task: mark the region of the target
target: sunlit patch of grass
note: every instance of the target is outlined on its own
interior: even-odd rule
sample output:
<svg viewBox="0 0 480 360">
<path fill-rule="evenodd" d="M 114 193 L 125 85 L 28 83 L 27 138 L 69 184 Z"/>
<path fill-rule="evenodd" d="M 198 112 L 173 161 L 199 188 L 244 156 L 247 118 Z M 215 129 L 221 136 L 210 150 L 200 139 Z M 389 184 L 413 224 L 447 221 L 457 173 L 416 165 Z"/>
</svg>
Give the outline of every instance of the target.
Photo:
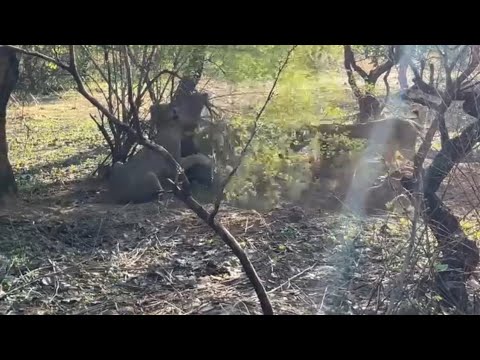
<svg viewBox="0 0 480 360">
<path fill-rule="evenodd" d="M 355 106 L 355 100 L 343 72 L 327 71 L 316 73 L 294 70 L 284 72 L 278 83 L 274 97 L 271 101 L 263 118 L 264 122 L 282 119 L 295 123 L 313 120 L 319 120 L 325 113 L 325 109 L 338 108 L 340 107 L 351 112 Z M 207 79 L 198 86 L 211 92 L 215 104 L 223 109 L 247 116 L 254 117 L 259 108 L 263 105 L 273 82 L 244 81 L 234 84 Z M 326 118 L 338 117 L 327 114 Z"/>
<path fill-rule="evenodd" d="M 461 220 L 460 225 L 462 229 L 467 236 L 469 238 L 477 242 L 480 242 L 480 225 L 477 220 L 473 219 L 471 219 Z"/>
<path fill-rule="evenodd" d="M 317 82 L 316 92 L 319 102 L 325 105 L 351 108 L 356 105 L 355 104 L 354 98 L 350 88 L 346 82 L 346 78 L 343 73 L 333 72 L 325 72 L 319 73 L 316 77 L 316 84 Z"/>
<path fill-rule="evenodd" d="M 434 140 L 432 143 L 432 149 L 435 151 L 440 151 L 442 147 L 441 142 L 439 139 L 438 140 Z"/>
<path fill-rule="evenodd" d="M 69 92 L 62 95 L 61 99 L 45 101 L 35 105 L 22 106 L 18 105 L 10 107 L 8 115 L 7 128 L 7 137 L 9 141 L 9 156 L 20 187 L 28 187 L 57 182 L 65 182 L 80 178 L 92 172 L 104 154 L 103 139 L 95 124 L 90 118 L 89 113 L 96 114 L 95 110 L 88 102 L 75 92 Z"/>
</svg>

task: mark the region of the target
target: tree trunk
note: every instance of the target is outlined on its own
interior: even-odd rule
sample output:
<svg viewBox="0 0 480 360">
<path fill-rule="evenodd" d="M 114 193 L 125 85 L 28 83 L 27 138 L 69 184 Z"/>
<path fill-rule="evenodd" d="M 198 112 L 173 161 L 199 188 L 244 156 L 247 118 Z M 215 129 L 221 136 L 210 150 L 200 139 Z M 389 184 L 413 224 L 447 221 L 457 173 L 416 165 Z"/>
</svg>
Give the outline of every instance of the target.
<svg viewBox="0 0 480 360">
<path fill-rule="evenodd" d="M 366 123 L 371 120 L 375 120 L 379 118 L 381 114 L 382 108 L 379 100 L 375 96 L 370 94 L 367 94 L 362 96 L 357 99 L 359 107 L 359 123 Z"/>
<path fill-rule="evenodd" d="M 357 100 L 359 107 L 359 112 L 358 121 L 361 123 L 366 123 L 371 120 L 375 120 L 379 118 L 383 109 L 379 99 L 373 94 L 377 81 L 382 74 L 389 73 L 391 69 L 398 61 L 401 56 L 401 51 L 397 49 L 396 45 L 390 48 L 390 56 L 387 61 L 379 65 L 378 64 L 368 73 L 356 63 L 355 57 L 351 47 L 351 45 L 344 45 L 344 66 L 348 78 L 348 82 Z M 361 89 L 357 84 L 355 79 L 354 72 L 358 74 L 362 78 L 365 83 L 365 89 Z"/>
<path fill-rule="evenodd" d="M 441 144 L 442 148 L 445 147 L 449 139 L 449 137 L 448 130 L 446 124 L 445 115 L 446 109 L 445 111 L 441 110 L 441 112 L 439 114 L 439 129 L 441 140 Z M 450 105 L 449 103 L 448 106 Z"/>
<path fill-rule="evenodd" d="M 6 196 L 16 194 L 17 190 L 12 168 L 8 158 L 8 146 L 6 136 L 6 119 L 7 105 L 11 94 L 17 82 L 19 73 L 18 68 L 19 63 L 15 53 L 11 50 L 0 47 L 0 201 Z"/>
<path fill-rule="evenodd" d="M 398 79 L 401 91 L 402 90 L 406 90 L 408 87 L 408 80 L 407 76 L 408 64 L 406 61 L 402 60 L 401 60 L 399 64 L 398 77 Z"/>
<path fill-rule="evenodd" d="M 448 208 L 436 194 L 441 184 L 452 168 L 469 154 L 480 139 L 480 120 L 465 128 L 460 135 L 447 141 L 435 158 L 427 170 L 424 182 L 424 190 L 425 212 L 428 219 L 428 224 L 437 240 L 442 255 L 440 261 L 445 266 L 445 270 L 438 273 L 436 279 L 436 285 L 446 305 L 452 306 L 462 311 L 467 311 L 468 297 L 466 286 L 466 281 L 479 264 L 479 249 L 475 242 L 467 238 L 457 219 Z M 411 179 L 403 178 L 402 183 L 408 191 L 413 192 L 414 184 Z M 478 118 L 478 112 L 473 110 L 469 113 Z M 475 105 L 469 103 L 463 106 L 472 109 Z"/>
</svg>

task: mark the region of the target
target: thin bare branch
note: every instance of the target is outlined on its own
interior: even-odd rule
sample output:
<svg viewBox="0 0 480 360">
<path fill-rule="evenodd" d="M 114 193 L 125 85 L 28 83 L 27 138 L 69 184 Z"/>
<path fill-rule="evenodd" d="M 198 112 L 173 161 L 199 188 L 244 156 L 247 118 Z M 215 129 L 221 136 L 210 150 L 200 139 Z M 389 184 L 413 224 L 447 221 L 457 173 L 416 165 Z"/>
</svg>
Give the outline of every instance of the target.
<svg viewBox="0 0 480 360">
<path fill-rule="evenodd" d="M 445 73 L 445 77 L 447 92 L 453 88 L 452 72 L 455 64 L 453 61 L 451 65 L 450 65 L 448 60 L 448 56 L 446 52 L 441 51 L 439 46 L 437 44 L 437 48 L 439 52 L 442 56 L 442 61 Z"/>
<path fill-rule="evenodd" d="M 476 70 L 480 63 L 480 46 L 478 45 L 470 45 L 471 51 L 471 57 L 468 65 L 464 71 L 460 74 L 456 80 L 455 85 L 455 90 L 460 89 L 463 82 Z"/>
<path fill-rule="evenodd" d="M 142 98 L 144 96 L 146 91 L 151 87 L 153 83 L 157 80 L 163 75 L 168 74 L 172 77 L 175 77 L 179 79 L 183 79 L 182 78 L 179 74 L 174 71 L 170 70 L 162 70 L 151 79 L 148 81 L 147 82 L 146 86 L 142 92 L 141 95 Z"/>
<path fill-rule="evenodd" d="M 423 168 L 423 164 L 430 149 L 431 148 L 433 139 L 438 128 L 439 117 L 437 113 L 437 115 L 432 122 L 425 136 L 424 140 L 420 146 L 414 158 L 414 169 L 418 169 Z"/>
<path fill-rule="evenodd" d="M 232 234 L 221 223 L 214 219 L 212 219 L 210 214 L 194 199 L 190 196 L 186 196 L 183 190 L 174 184 L 172 184 L 174 194 L 180 199 L 199 217 L 208 224 L 213 231 L 227 244 L 235 255 L 239 260 L 249 279 L 251 281 L 259 299 L 264 315 L 273 315 L 274 313 L 267 293 L 256 271 L 248 257 L 240 245 Z"/>
<path fill-rule="evenodd" d="M 32 51 L 21 48 L 16 46 L 8 45 L 0 45 L 0 47 L 9 48 L 19 53 L 40 58 L 49 62 L 53 63 L 64 70 L 70 71 L 69 70 L 69 65 L 64 63 L 59 60 L 49 56 L 36 51 Z"/>
<path fill-rule="evenodd" d="M 438 90 L 434 88 L 435 87 L 426 83 L 425 83 L 418 69 L 410 57 L 408 60 L 409 65 L 412 70 L 414 74 L 414 82 L 419 88 L 421 90 L 427 94 L 437 96 L 438 92 Z"/>
<path fill-rule="evenodd" d="M 390 45 L 389 50 L 388 59 L 382 64 L 378 66 L 371 70 L 370 74 L 368 76 L 369 82 L 375 83 L 381 75 L 388 71 L 390 71 L 393 66 L 397 64 L 400 59 L 401 55 L 401 49 L 400 45 Z"/>
<path fill-rule="evenodd" d="M 348 82 L 356 98 L 359 98 L 363 96 L 363 94 L 361 90 L 357 84 L 353 72 L 351 64 L 352 58 L 351 60 L 351 56 L 353 56 L 353 52 L 352 52 L 350 47 L 344 47 L 344 67 L 346 71 Z"/>
<path fill-rule="evenodd" d="M 460 89 L 460 92 L 464 92 L 473 88 L 480 84 L 480 81 L 477 81 L 473 83 Z"/>
<path fill-rule="evenodd" d="M 99 130 L 102 134 L 107 142 L 108 145 L 112 154 L 114 153 L 114 145 L 108 133 L 103 125 L 98 122 L 94 115 L 90 114 L 91 119 L 94 121 L 97 126 Z"/>
<path fill-rule="evenodd" d="M 258 122 L 266 108 L 272 98 L 279 79 L 289 61 L 291 55 L 297 46 L 298 45 L 294 45 L 288 52 L 283 62 L 278 71 L 271 88 L 269 93 L 262 107 L 255 117 L 253 129 L 247 142 L 240 155 L 238 162 L 235 167 L 231 170 L 229 174 L 225 180 L 222 184 L 217 195 L 213 211 L 211 212 L 209 221 L 213 222 L 219 210 L 224 194 L 224 190 L 235 174 L 240 166 L 256 134 L 258 127 Z"/>
<path fill-rule="evenodd" d="M 391 70 L 391 67 L 386 73 L 383 79 L 386 89 L 386 93 L 381 110 L 382 112 L 389 100 L 390 94 L 390 85 L 388 81 L 388 78 L 390 74 Z"/>
<path fill-rule="evenodd" d="M 128 101 L 130 106 L 129 115 L 132 114 L 132 120 L 134 127 L 138 135 L 142 132 L 140 127 L 139 112 L 133 97 L 132 76 L 131 68 L 129 58 L 128 49 L 128 45 L 123 45 L 123 53 L 126 70 L 127 88 L 127 93 Z"/>
<path fill-rule="evenodd" d="M 460 49 L 455 57 L 452 61 L 450 66 L 453 70 L 462 56 L 467 51 L 469 47 L 465 45 L 460 45 L 461 49 Z M 455 48 L 452 50 L 457 50 L 458 48 L 459 47 Z"/>
</svg>

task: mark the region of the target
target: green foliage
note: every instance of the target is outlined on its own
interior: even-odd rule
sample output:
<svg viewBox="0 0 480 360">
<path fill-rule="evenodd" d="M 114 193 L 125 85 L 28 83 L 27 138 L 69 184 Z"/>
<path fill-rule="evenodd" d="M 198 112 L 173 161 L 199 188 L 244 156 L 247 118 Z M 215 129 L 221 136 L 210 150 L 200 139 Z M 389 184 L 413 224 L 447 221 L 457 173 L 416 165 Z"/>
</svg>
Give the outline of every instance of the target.
<svg viewBox="0 0 480 360">
<path fill-rule="evenodd" d="M 448 271 L 449 268 L 447 264 L 443 264 L 437 263 L 436 265 L 435 263 L 435 268 L 436 272 L 439 272 L 437 273 Z"/>
<path fill-rule="evenodd" d="M 29 56 L 21 56 L 19 67 L 20 73 L 19 79 L 15 91 L 15 95 L 29 99 L 30 95 L 47 95 L 53 92 L 63 91 L 71 89 L 74 84 L 73 80 L 62 70 L 56 65 L 38 58 Z M 65 46 L 59 45 L 31 45 L 29 46 L 21 46 L 29 50 L 36 51 L 55 58 L 62 58 L 67 54 Z M 81 60 L 78 65 L 81 67 L 85 64 Z"/>
<path fill-rule="evenodd" d="M 209 48 L 208 53 L 211 60 L 211 66 L 208 67 L 209 74 L 230 81 L 237 82 L 247 80 L 261 80 L 270 79 L 274 77 L 278 69 L 278 63 L 285 55 L 290 46 L 280 45 L 228 45 L 226 46 L 213 46 Z"/>
<path fill-rule="evenodd" d="M 387 60 L 389 45 L 353 45 L 351 49 L 355 52 L 357 61 L 367 59 L 371 61 L 375 66 L 384 61 Z"/>
<path fill-rule="evenodd" d="M 230 45 L 226 46 L 211 46 L 208 51 L 209 57 L 211 61 L 208 65 L 208 74 L 228 81 L 237 82 L 248 80 L 260 81 L 272 79 L 276 75 L 280 62 L 283 61 L 287 52 L 292 47 L 289 45 Z M 301 45 L 296 48 L 289 64 L 289 68 L 291 72 L 299 72 L 309 71 L 314 73 L 322 69 L 329 68 L 338 64 L 339 59 L 341 59 L 341 47 L 330 45 Z"/>
<path fill-rule="evenodd" d="M 341 70 L 341 63 L 343 55 L 343 48 L 339 45 L 299 45 L 296 49 L 289 67 L 290 71 L 305 69 L 318 73 L 319 71 L 332 70 Z"/>
<path fill-rule="evenodd" d="M 307 68 L 298 69 L 298 64 L 288 68 L 282 76 L 277 88 L 275 97 L 269 105 L 264 118 L 266 123 L 271 123 L 278 127 L 285 128 L 297 128 L 303 125 L 316 124 L 323 119 L 327 119 L 338 118 L 346 114 L 341 108 L 347 101 L 345 88 L 341 84 L 342 79 L 340 74 L 327 71 L 320 73 Z"/>
<path fill-rule="evenodd" d="M 294 139 L 295 130 L 322 122 L 338 122 L 345 114 L 344 108 L 351 104 L 351 100 L 347 97 L 348 91 L 342 83 L 344 74 L 326 69 L 322 71 L 317 70 L 323 62 L 321 55 L 322 49 L 332 56 L 339 53 L 340 47 L 326 46 L 299 46 L 277 85 L 274 97 L 269 104 L 260 122 L 255 139 L 252 144 L 240 170 L 229 186 L 227 198 L 255 206 L 268 207 L 278 201 L 287 191 L 297 195 L 309 183 L 311 175 L 309 165 L 305 154 L 292 152 L 289 147 Z M 340 151 L 348 152 L 363 145 L 363 143 L 353 141 L 343 136 L 337 136 L 332 138 L 313 141 L 312 146 L 316 156 L 329 157 Z M 250 135 L 256 112 L 245 106 L 242 115 L 232 117 L 229 122 L 236 136 L 235 150 L 238 156 Z M 257 112 L 266 97 L 258 97 L 253 107 Z M 267 85 L 264 92 L 268 91 Z"/>
<path fill-rule="evenodd" d="M 480 241 L 480 227 L 477 220 L 472 219 L 465 219 L 460 222 L 460 225 L 462 229 L 469 238 L 474 240 L 478 242 Z"/>
<path fill-rule="evenodd" d="M 337 134 L 339 135 L 327 136 L 321 135 L 316 137 L 314 141 L 319 147 L 315 148 L 317 157 L 326 158 L 335 158 L 341 155 L 346 153 L 350 154 L 353 152 L 358 151 L 364 148 L 365 143 L 363 140 L 351 139 L 343 134 Z"/>
</svg>

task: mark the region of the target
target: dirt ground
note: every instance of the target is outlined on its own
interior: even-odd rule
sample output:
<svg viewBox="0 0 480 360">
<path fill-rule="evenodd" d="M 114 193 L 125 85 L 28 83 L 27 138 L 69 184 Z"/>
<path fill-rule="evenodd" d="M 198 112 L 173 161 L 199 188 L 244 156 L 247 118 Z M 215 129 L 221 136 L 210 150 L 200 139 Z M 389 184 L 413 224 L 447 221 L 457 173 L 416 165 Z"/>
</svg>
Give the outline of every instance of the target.
<svg viewBox="0 0 480 360">
<path fill-rule="evenodd" d="M 53 187 L 49 195 L 26 202 L 20 200 L 14 208 L 0 212 L 0 240 L 2 289 L 0 295 L 0 312 L 4 314 L 260 314 L 260 309 L 254 291 L 233 254 L 194 214 L 172 199 L 150 204 L 120 206 L 103 203 L 99 184 L 92 180 Z M 406 234 L 397 230 L 398 218 L 390 214 L 370 218 L 360 223 L 344 215 L 285 204 L 267 213 L 224 207 L 220 219 L 238 239 L 251 258 L 270 295 L 276 314 L 383 313 L 386 309 L 393 273 L 385 261 L 395 261 L 391 254 L 402 248 Z M 446 202 L 459 208 L 458 201 L 465 201 L 463 216 L 467 215 L 473 198 L 461 197 L 461 186 L 451 186 Z M 462 164 L 469 168 L 468 181 L 478 181 L 478 166 Z"/>
<path fill-rule="evenodd" d="M 171 200 L 166 203 L 119 206 L 102 203 L 95 181 L 62 186 L 52 190 L 50 196 L 26 202 L 20 202 L 12 209 L 0 213 L 0 244 L 2 256 L 2 291 L 0 295 L 0 312 L 4 314 L 256 314 L 260 312 L 257 299 L 238 262 L 229 249 L 193 213 Z M 326 255 L 336 242 L 338 217 L 316 211 L 305 211 L 292 205 L 263 214 L 253 211 L 225 208 L 219 217 L 246 249 L 270 294 L 276 312 L 283 314 L 314 314 L 326 311 L 331 268 Z"/>
</svg>

